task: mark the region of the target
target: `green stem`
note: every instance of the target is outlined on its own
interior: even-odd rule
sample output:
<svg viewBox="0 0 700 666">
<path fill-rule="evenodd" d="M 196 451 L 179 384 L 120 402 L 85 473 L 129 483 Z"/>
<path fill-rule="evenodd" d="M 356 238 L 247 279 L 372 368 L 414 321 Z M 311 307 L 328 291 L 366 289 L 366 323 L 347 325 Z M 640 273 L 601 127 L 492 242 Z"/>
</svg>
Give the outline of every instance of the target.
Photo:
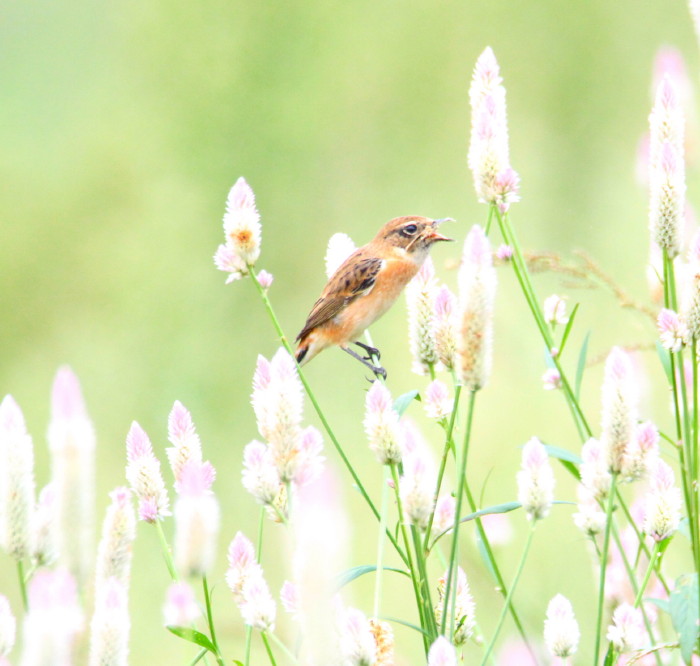
<svg viewBox="0 0 700 666">
<path fill-rule="evenodd" d="M 267 634 L 277 646 L 286 656 L 291 663 L 296 664 L 298 663 L 298 659 L 289 649 L 277 636 L 275 633 L 271 632 Z"/>
<path fill-rule="evenodd" d="M 223 659 L 217 642 L 213 618 L 213 614 L 211 606 L 211 601 L 210 592 L 208 587 L 206 575 L 202 575 L 202 582 L 205 601 L 206 616 L 210 632 L 211 641 L 216 651 L 216 659 L 220 666 L 224 666 Z"/>
<path fill-rule="evenodd" d="M 613 472 L 606 508 L 606 520 L 599 581 L 598 598 L 596 630 L 596 637 L 594 647 L 594 664 L 598 664 L 604 602 L 605 581 L 610 541 L 613 508 L 616 491 L 617 474 Z"/>
<path fill-rule="evenodd" d="M 209 651 L 206 649 L 202 649 L 197 655 L 194 660 L 190 662 L 190 666 L 194 666 L 198 663 L 204 658 L 205 658 Z"/>
<path fill-rule="evenodd" d="M 272 666 L 277 666 L 276 662 L 269 643 L 266 632 L 261 632 L 261 637 Z"/>
<path fill-rule="evenodd" d="M 170 575 L 173 581 L 178 582 L 179 578 L 174 563 L 172 552 L 164 534 L 161 520 L 156 520 L 154 523 L 159 540 L 163 556 Z"/>
<path fill-rule="evenodd" d="M 355 484 L 377 520 L 380 520 L 380 514 L 375 505 L 372 501 L 329 424 L 303 372 L 297 362 L 297 373 L 325 431 L 333 444 L 343 463 L 350 473 Z M 295 359 L 294 350 L 285 336 L 265 290 L 259 283 L 255 269 L 249 265 L 250 276 L 258 291 L 279 338 L 281 343 L 294 360 Z M 401 548 L 391 532 L 387 530 L 387 536 L 404 563 L 408 564 L 407 555 Z"/>
<path fill-rule="evenodd" d="M 27 588 L 24 571 L 24 565 L 22 560 L 18 558 L 17 563 L 17 573 L 21 596 L 23 608 L 25 613 L 27 613 L 29 609 L 28 599 Z"/>
<path fill-rule="evenodd" d="M 257 536 L 256 554 L 258 562 L 261 562 L 263 539 L 263 530 L 265 513 L 265 509 L 261 507 L 259 514 L 259 518 Z M 246 624 L 245 631 L 244 666 L 249 666 L 250 660 L 252 637 L 252 627 Z"/>
<path fill-rule="evenodd" d="M 656 541 L 654 546 L 650 560 L 643 579 L 640 585 L 635 598 L 634 607 L 637 608 L 640 606 L 644 592 L 646 588 L 657 561 L 659 553 L 660 542 Z"/>
<path fill-rule="evenodd" d="M 504 604 L 502 608 L 494 634 L 490 642 L 485 655 L 482 661 L 482 666 L 487 662 L 492 652 L 509 608 L 516 588 L 523 570 L 524 566 L 533 538 L 537 521 L 533 520 L 530 525 L 528 536 L 513 582 L 510 587 Z"/>
<path fill-rule="evenodd" d="M 384 537 L 386 530 L 388 508 L 389 488 L 388 482 L 389 476 L 389 472 L 385 465 L 383 468 L 381 502 L 381 510 L 379 526 L 379 532 L 377 540 L 376 572 L 373 611 L 373 617 L 378 619 L 379 615 L 382 589 L 383 573 L 384 546 L 385 542 Z"/>
</svg>

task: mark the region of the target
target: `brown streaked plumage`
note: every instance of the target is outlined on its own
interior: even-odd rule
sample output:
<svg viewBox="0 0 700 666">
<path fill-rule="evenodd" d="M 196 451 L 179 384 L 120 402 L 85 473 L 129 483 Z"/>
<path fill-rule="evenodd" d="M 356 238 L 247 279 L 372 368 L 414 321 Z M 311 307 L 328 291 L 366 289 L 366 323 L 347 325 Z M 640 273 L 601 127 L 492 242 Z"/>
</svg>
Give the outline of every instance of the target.
<svg viewBox="0 0 700 666">
<path fill-rule="evenodd" d="M 298 345 L 295 355 L 300 364 L 306 363 L 328 346 L 337 345 L 369 367 L 378 376 L 387 377 L 384 369 L 371 363 L 373 355 L 379 360 L 379 351 L 362 343 L 357 340 L 369 326 L 390 308 L 406 285 L 417 273 L 435 242 L 452 240 L 438 233 L 436 228 L 443 221 L 417 216 L 406 216 L 393 219 L 383 226 L 371 242 L 352 253 L 332 275 L 311 311 L 303 328 L 297 337 Z M 363 358 L 349 347 L 350 343 L 358 345 L 369 354 Z"/>
</svg>

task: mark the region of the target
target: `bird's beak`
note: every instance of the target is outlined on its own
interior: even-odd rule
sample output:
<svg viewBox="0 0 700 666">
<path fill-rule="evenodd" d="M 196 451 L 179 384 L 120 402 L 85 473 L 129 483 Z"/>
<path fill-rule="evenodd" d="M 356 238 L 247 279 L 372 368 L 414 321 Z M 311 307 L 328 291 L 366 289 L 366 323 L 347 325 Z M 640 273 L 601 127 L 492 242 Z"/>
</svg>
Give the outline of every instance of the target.
<svg viewBox="0 0 700 666">
<path fill-rule="evenodd" d="M 456 221 L 452 218 L 441 218 L 433 221 L 432 225 L 432 229 L 429 230 L 427 234 L 427 239 L 435 242 L 440 241 L 454 241 L 454 239 L 449 238 L 437 232 L 435 228 L 444 222 L 449 221 L 453 222 Z"/>
</svg>

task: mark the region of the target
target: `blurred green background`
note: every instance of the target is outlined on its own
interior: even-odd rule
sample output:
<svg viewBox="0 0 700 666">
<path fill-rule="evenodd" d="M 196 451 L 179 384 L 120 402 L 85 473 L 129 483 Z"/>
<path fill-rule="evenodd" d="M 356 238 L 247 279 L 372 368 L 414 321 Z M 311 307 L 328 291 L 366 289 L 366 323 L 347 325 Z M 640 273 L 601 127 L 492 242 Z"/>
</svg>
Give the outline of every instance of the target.
<svg viewBox="0 0 700 666">
<path fill-rule="evenodd" d="M 39 486 L 47 481 L 46 431 L 50 385 L 58 365 L 68 363 L 78 373 L 98 436 L 98 511 L 101 516 L 110 489 L 124 482 L 124 438 L 134 418 L 148 431 L 163 462 L 168 411 L 177 398 L 191 410 L 208 456 L 219 471 L 215 488 L 223 508 L 219 562 L 212 578 L 221 643 L 228 657 L 241 659 L 241 621 L 223 581 L 226 545 L 238 528 L 253 536 L 259 510 L 240 487 L 241 450 L 257 433 L 248 398 L 256 355 L 273 355 L 278 342 L 250 282 L 226 285 L 210 259 L 222 239 L 221 220 L 228 189 L 243 174 L 254 189 L 263 223 L 263 250 L 259 265 L 276 275 L 271 295 L 287 335 L 295 336 L 324 282 L 323 257 L 329 235 L 342 230 L 362 244 L 390 217 L 406 214 L 456 218 L 459 224 L 448 231 L 461 241 L 472 224 L 485 222 L 486 208 L 476 203 L 466 163 L 469 112 L 467 90 L 474 62 L 486 45 L 494 47 L 507 87 L 512 164 L 522 177 L 522 201 L 512 211 L 524 247 L 568 254 L 577 247 L 590 252 L 635 298 L 646 299 L 647 201 L 634 175 L 636 149 L 650 109 L 652 60 L 661 45 L 678 46 L 697 82 L 697 45 L 685 3 L 680 0 L 557 2 L 439 0 L 269 3 L 218 0 L 10 2 L 4 3 L 0 34 L 3 101 L 0 107 L 0 168 L 1 270 L 0 393 L 12 393 L 22 407 L 35 442 Z M 470 477 L 487 504 L 514 499 L 520 445 L 533 435 L 576 452 L 580 446 L 561 397 L 542 391 L 543 353 L 510 271 L 501 268 L 493 380 L 479 401 Z M 539 637 L 547 601 L 558 591 L 572 599 L 589 643 L 593 628 L 592 571 L 584 539 L 571 524 L 571 507 L 558 507 L 542 527 L 518 597 L 528 629 Z M 132 664 L 188 663 L 196 652 L 161 628 L 161 606 L 168 579 L 153 530 L 141 523 L 135 550 L 132 595 Z M 309 365 L 307 375 L 368 485 L 377 493 L 380 478 L 360 426 L 366 383 L 361 368 L 339 351 L 329 351 Z M 584 302 L 571 350 L 591 328 L 591 356 L 603 355 L 612 344 L 649 343 L 654 327 L 640 316 L 623 312 L 609 296 L 586 292 L 569 295 Z M 373 328 L 395 396 L 427 382 L 410 372 L 403 302 Z M 355 527 L 351 565 L 372 562 L 374 524 L 342 473 L 344 497 Z M 478 619 L 489 636 L 501 604 L 473 547 L 465 564 L 477 598 Z M 439 276 L 454 286 L 460 243 L 433 252 Z M 583 386 L 590 421 L 598 424 L 600 367 L 593 367 Z M 421 664 L 417 635 L 397 627 L 401 663 Z M 506 579 L 511 579 L 526 521 L 514 513 L 515 543 L 501 554 Z M 372 584 L 369 576 L 349 589 L 346 599 L 370 613 Z M 648 391 L 644 414 L 668 422 L 665 393 Z M 289 572 L 288 560 L 263 561 L 275 593 Z M 404 615 L 409 586 L 387 599 L 386 615 Z M 17 606 L 13 567 L 2 557 L 0 578 Z M 568 291 L 555 276 L 537 279 L 539 295 Z M 574 499 L 573 487 L 559 468 L 559 498 Z M 439 439 L 416 405 L 410 409 L 426 435 Z M 279 527 L 268 526 L 268 543 L 285 543 Z M 650 384 L 661 377 L 649 354 Z M 280 619 L 280 634 L 290 637 L 288 620 Z M 329 462 L 339 463 L 328 443 Z M 691 198 L 696 174 L 689 172 Z"/>
</svg>

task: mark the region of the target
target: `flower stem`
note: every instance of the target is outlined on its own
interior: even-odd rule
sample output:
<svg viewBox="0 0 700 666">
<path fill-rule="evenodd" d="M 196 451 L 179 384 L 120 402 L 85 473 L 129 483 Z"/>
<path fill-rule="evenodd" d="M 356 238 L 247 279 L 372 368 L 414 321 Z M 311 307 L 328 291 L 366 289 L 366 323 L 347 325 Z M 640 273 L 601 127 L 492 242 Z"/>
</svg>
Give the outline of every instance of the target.
<svg viewBox="0 0 700 666">
<path fill-rule="evenodd" d="M 206 575 L 202 575 L 202 582 L 204 595 L 207 620 L 210 632 L 211 641 L 216 651 L 216 659 L 220 666 L 224 666 L 224 662 L 217 642 L 213 617 L 209 587 L 208 587 Z"/>
<path fill-rule="evenodd" d="M 388 484 L 389 472 L 385 466 L 383 466 L 382 488 L 381 499 L 381 509 L 377 542 L 376 570 L 373 613 L 373 618 L 378 618 L 381 600 L 383 573 L 383 569 L 384 547 L 385 541 L 384 537 L 386 530 L 388 508 L 389 488 Z"/>
<path fill-rule="evenodd" d="M 257 538 L 256 553 L 258 561 L 259 563 L 261 560 L 263 537 L 263 531 L 265 511 L 262 507 L 259 513 L 259 518 Z M 250 660 L 252 637 L 252 628 L 250 625 L 246 625 L 245 629 L 244 666 L 249 666 Z"/>
<path fill-rule="evenodd" d="M 533 538 L 537 521 L 533 520 L 530 525 L 530 528 L 527 539 L 526 544 L 519 562 L 514 579 L 511 585 L 502 608 L 494 634 L 490 642 L 482 662 L 482 666 L 487 662 L 492 652 L 511 603 L 511 601 L 523 570 L 524 566 Z"/>
<path fill-rule="evenodd" d="M 263 642 L 271 664 L 273 666 L 277 666 L 274 656 L 272 652 L 266 632 L 261 632 L 261 637 Z"/>
<path fill-rule="evenodd" d="M 18 558 L 17 563 L 17 573 L 21 596 L 24 612 L 28 612 L 29 608 L 27 590 L 27 588 L 24 571 L 24 565 L 22 560 Z"/>
<path fill-rule="evenodd" d="M 646 572 L 637 592 L 634 604 L 635 609 L 639 607 L 642 600 L 643 595 L 652 573 L 656 565 L 659 553 L 660 542 L 656 541 L 654 546 Z"/>
<path fill-rule="evenodd" d="M 176 570 L 171 549 L 167 541 L 163 529 L 161 520 L 156 520 L 154 523 L 159 540 L 163 556 L 170 575 L 173 581 L 177 582 L 180 580 Z"/>
</svg>

